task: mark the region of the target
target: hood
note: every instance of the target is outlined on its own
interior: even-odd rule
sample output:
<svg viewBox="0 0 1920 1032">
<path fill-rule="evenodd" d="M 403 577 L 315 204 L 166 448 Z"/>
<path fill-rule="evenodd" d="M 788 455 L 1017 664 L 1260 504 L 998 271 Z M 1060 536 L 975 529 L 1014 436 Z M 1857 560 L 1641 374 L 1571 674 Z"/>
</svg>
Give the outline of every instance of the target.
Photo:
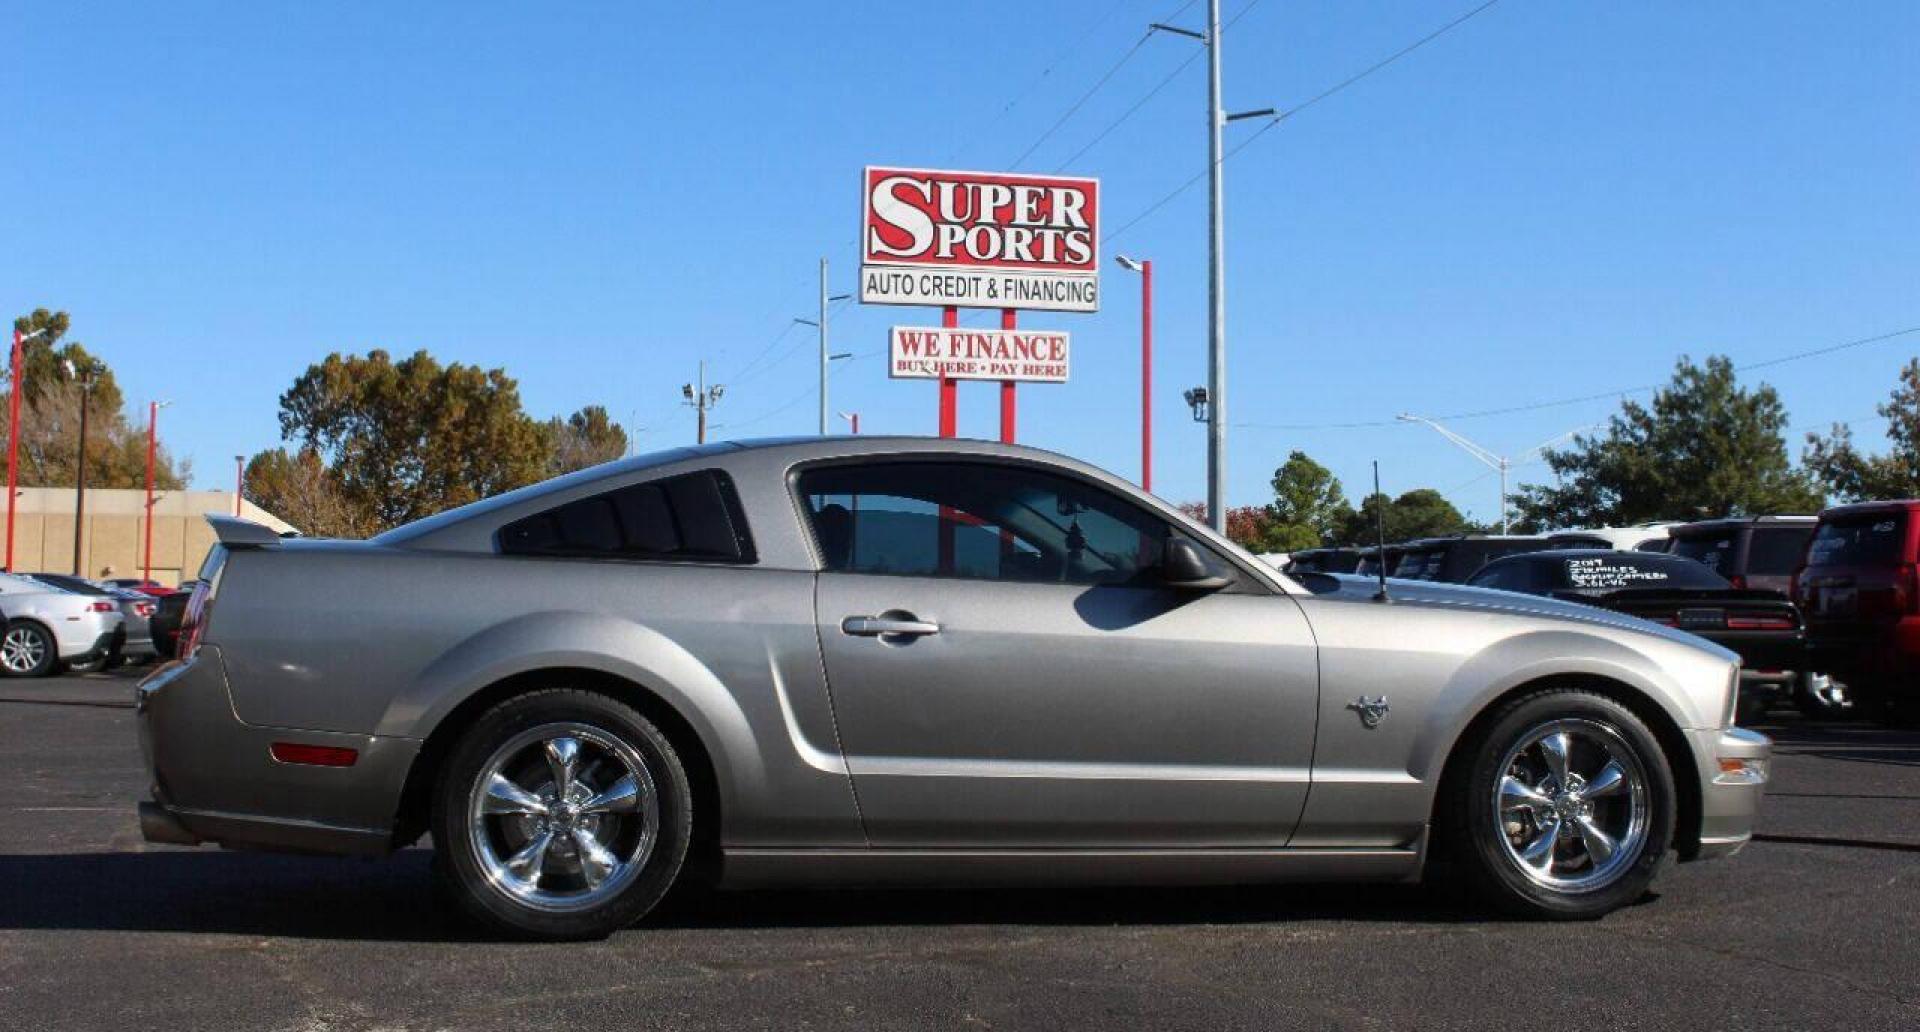
<svg viewBox="0 0 1920 1032">
<path fill-rule="evenodd" d="M 1388 578 L 1388 592 L 1394 603 L 1507 613 L 1608 627 L 1640 633 L 1733 656 L 1723 648 L 1696 635 L 1596 606 L 1515 592 L 1454 584 Z M 1298 579 L 1316 595 L 1371 603 L 1380 586 L 1377 578 L 1346 574 L 1312 574 Z"/>
</svg>

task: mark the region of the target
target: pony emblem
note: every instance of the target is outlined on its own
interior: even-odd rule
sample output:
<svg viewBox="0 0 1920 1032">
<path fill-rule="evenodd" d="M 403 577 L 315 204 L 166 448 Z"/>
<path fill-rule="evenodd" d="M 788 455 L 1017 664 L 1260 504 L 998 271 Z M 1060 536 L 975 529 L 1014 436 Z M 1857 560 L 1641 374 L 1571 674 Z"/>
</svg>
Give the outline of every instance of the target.
<svg viewBox="0 0 1920 1032">
<path fill-rule="evenodd" d="M 1370 729 L 1377 728 L 1389 711 L 1388 699 L 1384 694 L 1376 699 L 1370 699 L 1364 695 L 1346 707 L 1358 713 L 1363 727 Z"/>
</svg>

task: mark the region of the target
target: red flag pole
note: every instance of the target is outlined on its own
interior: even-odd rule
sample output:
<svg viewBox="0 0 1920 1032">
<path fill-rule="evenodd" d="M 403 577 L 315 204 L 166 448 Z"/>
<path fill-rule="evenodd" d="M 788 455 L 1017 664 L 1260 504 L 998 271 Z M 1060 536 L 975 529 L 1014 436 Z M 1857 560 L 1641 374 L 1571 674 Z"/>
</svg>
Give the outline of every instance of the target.
<svg viewBox="0 0 1920 1032">
<path fill-rule="evenodd" d="M 1016 434 L 1016 419 L 1017 409 L 1015 380 L 1003 380 L 1000 384 L 1000 440 L 1004 443 L 1014 443 Z M 1017 325 L 1017 311 L 1013 309 L 1003 309 L 1001 315 L 1001 327 L 1003 331 L 1013 331 Z"/>
<path fill-rule="evenodd" d="M 948 438 L 957 437 L 957 381 L 950 377 L 942 376 L 939 383 L 939 436 Z M 958 324 L 958 307 L 948 306 L 943 309 L 942 322 L 943 328 L 955 328 Z"/>
</svg>

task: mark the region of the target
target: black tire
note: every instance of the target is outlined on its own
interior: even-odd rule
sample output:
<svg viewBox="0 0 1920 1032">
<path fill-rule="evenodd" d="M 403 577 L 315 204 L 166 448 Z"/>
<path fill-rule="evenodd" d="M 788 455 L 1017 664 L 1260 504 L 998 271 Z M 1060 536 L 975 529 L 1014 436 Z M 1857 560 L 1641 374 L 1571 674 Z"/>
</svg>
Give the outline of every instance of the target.
<svg viewBox="0 0 1920 1032">
<path fill-rule="evenodd" d="M 514 697 L 486 712 L 464 733 L 441 768 L 434 792 L 431 828 L 439 862 L 434 865 L 464 911 L 492 929 L 514 937 L 558 941 L 602 938 L 635 922 L 652 910 L 676 881 L 688 851 L 693 818 L 690 782 L 670 741 L 636 710 L 606 695 L 573 689 L 545 689 Z M 555 725 L 619 745 L 644 765 L 658 812 L 649 849 L 630 858 L 636 870 L 621 875 L 625 883 L 604 898 L 566 910 L 547 909 L 521 898 L 486 873 L 490 859 L 475 837 L 492 845 L 491 836 L 505 831 L 477 831 L 469 816 L 481 776 L 504 748 L 531 735 L 542 736 Z M 547 875 L 535 874 L 531 883 L 542 886 Z M 519 844 L 513 841 L 494 853 L 502 852 Z M 641 821 L 640 816 L 615 819 Z"/>
<path fill-rule="evenodd" d="M 0 672 L 9 677 L 43 677 L 54 673 L 59 666 L 58 645 L 53 635 L 43 626 L 33 621 L 23 619 L 6 623 L 4 631 L 4 643 L 11 644 L 16 634 L 37 644 L 38 661 L 29 666 L 16 669 L 10 661 L 0 664 Z"/>
<path fill-rule="evenodd" d="M 1673 841 L 1677 796 L 1670 766 L 1656 738 L 1639 717 L 1613 700 L 1579 688 L 1554 688 L 1532 693 L 1505 704 L 1459 746 L 1448 772 L 1438 832 L 1448 858 L 1474 893 L 1506 913 L 1533 919 L 1582 920 L 1598 918 L 1641 897 L 1650 886 Z M 1566 890 L 1545 885 L 1522 870 L 1522 863 L 1508 848 L 1514 818 L 1498 816 L 1494 799 L 1502 780 L 1523 761 L 1519 755 L 1503 769 L 1510 753 L 1555 723 L 1630 754 L 1640 780 L 1629 784 L 1625 802 L 1611 798 L 1594 804 L 1605 814 L 1639 814 L 1639 836 L 1621 835 L 1614 842 L 1627 841 L 1613 873 L 1589 886 Z M 1549 845 L 1547 857 L 1557 857 L 1558 846 Z M 1601 875 L 1597 866 L 1589 868 L 1589 876 Z M 1584 842 L 1571 847 L 1585 853 Z"/>
<path fill-rule="evenodd" d="M 82 673 L 89 673 L 106 669 L 108 665 L 107 657 L 97 657 L 87 660 L 65 662 L 63 672 Z"/>
</svg>

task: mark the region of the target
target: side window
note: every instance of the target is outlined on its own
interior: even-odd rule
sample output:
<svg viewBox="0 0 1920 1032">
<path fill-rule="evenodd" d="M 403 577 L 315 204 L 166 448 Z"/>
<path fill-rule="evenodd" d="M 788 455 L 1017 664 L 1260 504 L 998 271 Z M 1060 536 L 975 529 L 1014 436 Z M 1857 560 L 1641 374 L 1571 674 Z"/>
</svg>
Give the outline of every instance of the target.
<svg viewBox="0 0 1920 1032">
<path fill-rule="evenodd" d="M 1151 574 L 1159 566 L 1168 525 L 1104 489 L 1042 471 L 998 464 L 951 462 L 890 462 L 855 466 L 822 466 L 801 473 L 797 485 L 829 571 L 1079 584 L 1123 584 Z"/>
<path fill-rule="evenodd" d="M 753 548 L 733 486 L 723 472 L 706 471 L 638 484 L 568 503 L 509 524 L 498 533 L 499 548 L 503 554 L 518 555 L 739 563 L 754 561 Z"/>
<path fill-rule="evenodd" d="M 1532 590 L 1532 579 L 1529 564 L 1517 562 L 1492 564 L 1476 572 L 1468 581 L 1473 586 L 1510 591 L 1525 592 Z"/>
</svg>

